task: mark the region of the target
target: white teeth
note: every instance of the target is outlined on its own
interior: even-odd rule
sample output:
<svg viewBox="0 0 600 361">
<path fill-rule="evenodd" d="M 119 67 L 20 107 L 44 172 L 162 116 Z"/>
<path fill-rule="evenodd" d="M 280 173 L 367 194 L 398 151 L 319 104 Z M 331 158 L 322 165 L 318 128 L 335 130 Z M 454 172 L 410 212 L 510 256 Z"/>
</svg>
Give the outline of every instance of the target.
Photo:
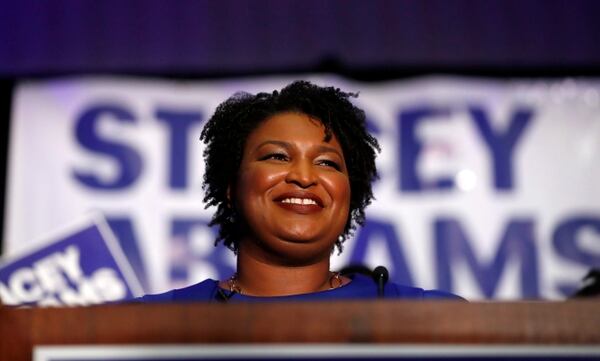
<svg viewBox="0 0 600 361">
<path fill-rule="evenodd" d="M 312 199 L 304 198 L 286 198 L 281 201 L 283 203 L 306 205 L 314 205 L 318 204 Z"/>
</svg>

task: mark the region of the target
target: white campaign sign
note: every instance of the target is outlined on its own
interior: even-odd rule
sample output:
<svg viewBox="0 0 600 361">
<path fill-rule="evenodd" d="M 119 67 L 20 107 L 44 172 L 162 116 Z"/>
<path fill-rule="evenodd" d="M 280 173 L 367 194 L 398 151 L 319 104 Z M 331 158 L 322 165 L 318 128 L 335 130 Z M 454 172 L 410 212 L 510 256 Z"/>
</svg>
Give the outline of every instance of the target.
<svg viewBox="0 0 600 361">
<path fill-rule="evenodd" d="M 367 210 L 368 221 L 345 246 L 344 252 L 333 260 L 334 269 L 352 263 L 389 266 L 394 281 L 429 288 L 446 289 L 472 299 L 564 298 L 573 292 L 588 269 L 600 266 L 600 157 L 600 82 L 596 80 L 510 81 L 440 77 L 378 83 L 361 83 L 330 76 L 310 76 L 307 80 L 361 93 L 355 103 L 367 112 L 369 127 L 383 145 L 378 164 L 381 179 L 375 185 L 376 201 Z M 201 184 L 204 167 L 199 133 L 218 104 L 237 91 L 259 92 L 279 89 L 294 78 L 270 77 L 265 78 L 182 82 L 120 78 L 73 78 L 24 82 L 17 87 L 13 108 L 6 211 L 5 249 L 9 256 L 26 247 L 28 241 L 90 210 L 103 212 L 148 293 L 197 282 L 207 277 L 225 278 L 233 271 L 235 259 L 223 246 L 213 248 L 215 230 L 207 227 L 212 211 L 203 209 Z"/>
</svg>

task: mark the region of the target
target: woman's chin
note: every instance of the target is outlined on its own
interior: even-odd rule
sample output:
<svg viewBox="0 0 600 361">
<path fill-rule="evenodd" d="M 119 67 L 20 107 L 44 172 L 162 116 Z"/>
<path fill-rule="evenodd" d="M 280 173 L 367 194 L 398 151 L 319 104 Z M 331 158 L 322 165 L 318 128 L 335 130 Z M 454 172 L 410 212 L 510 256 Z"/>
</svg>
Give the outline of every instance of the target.
<svg viewBox="0 0 600 361">
<path fill-rule="evenodd" d="M 318 222 L 295 222 L 283 222 L 271 228 L 270 234 L 271 233 L 279 238 L 292 242 L 303 243 L 310 243 L 314 242 L 321 243 L 335 242 L 338 233 L 333 233 L 332 228 L 343 228 L 336 225 L 331 225 L 325 226 Z"/>
<path fill-rule="evenodd" d="M 314 227 L 284 227 L 272 228 L 267 232 L 261 233 L 247 239 L 258 248 L 279 258 L 288 258 L 294 263 L 304 263 L 308 260 L 310 263 L 316 259 L 329 258 L 335 243 L 336 236 L 331 235 L 331 232 L 320 231 Z"/>
<path fill-rule="evenodd" d="M 329 242 L 329 237 L 319 232 L 315 232 L 315 228 L 309 229 L 296 230 L 296 231 L 285 230 L 278 235 L 278 238 L 286 242 L 304 244 L 322 244 L 333 243 L 334 241 Z"/>
<path fill-rule="evenodd" d="M 291 241 L 279 248 L 278 246 L 277 253 L 283 262 L 290 266 L 298 266 L 312 264 L 322 261 L 329 258 L 331 254 L 331 246 L 324 247 L 321 245 L 309 242 Z"/>
</svg>

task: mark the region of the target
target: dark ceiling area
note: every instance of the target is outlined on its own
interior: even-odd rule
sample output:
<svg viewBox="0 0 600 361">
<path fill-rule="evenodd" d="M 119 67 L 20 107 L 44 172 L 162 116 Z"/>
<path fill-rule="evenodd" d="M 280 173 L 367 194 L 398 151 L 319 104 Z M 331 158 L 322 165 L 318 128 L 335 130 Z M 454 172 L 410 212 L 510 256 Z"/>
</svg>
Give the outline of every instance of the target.
<svg viewBox="0 0 600 361">
<path fill-rule="evenodd" d="M 339 1 L 282 1 L 266 0 L 244 1 L 189 1 L 133 0 L 76 1 L 62 0 L 40 1 L 24 0 L 5 3 L 0 14 L 0 76 L 12 78 L 84 73 L 119 73 L 184 77 L 215 77 L 251 74 L 320 71 L 334 72 L 367 79 L 390 78 L 430 72 L 475 73 L 498 75 L 550 75 L 583 74 L 596 72 L 600 63 L 600 24 L 596 19 L 600 11 L 600 1 L 572 1 L 540 0 L 518 1 L 437 1 Z"/>
</svg>

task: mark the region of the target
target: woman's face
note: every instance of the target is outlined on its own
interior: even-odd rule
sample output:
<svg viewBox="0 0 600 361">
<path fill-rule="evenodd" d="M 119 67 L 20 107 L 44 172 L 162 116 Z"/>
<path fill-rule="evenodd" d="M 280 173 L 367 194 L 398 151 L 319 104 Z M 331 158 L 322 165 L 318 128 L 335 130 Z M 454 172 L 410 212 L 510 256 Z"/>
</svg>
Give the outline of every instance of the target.
<svg viewBox="0 0 600 361">
<path fill-rule="evenodd" d="M 302 113 L 284 112 L 266 119 L 250 134 L 245 145 L 236 186 L 232 196 L 236 207 L 247 224 L 248 233 L 240 243 L 240 252 L 254 252 L 256 256 L 282 260 L 291 264 L 317 261 L 329 256 L 336 239 L 343 231 L 349 215 L 350 193 L 349 178 L 342 149 L 335 136 L 325 143 L 324 126 L 319 122 Z"/>
</svg>

